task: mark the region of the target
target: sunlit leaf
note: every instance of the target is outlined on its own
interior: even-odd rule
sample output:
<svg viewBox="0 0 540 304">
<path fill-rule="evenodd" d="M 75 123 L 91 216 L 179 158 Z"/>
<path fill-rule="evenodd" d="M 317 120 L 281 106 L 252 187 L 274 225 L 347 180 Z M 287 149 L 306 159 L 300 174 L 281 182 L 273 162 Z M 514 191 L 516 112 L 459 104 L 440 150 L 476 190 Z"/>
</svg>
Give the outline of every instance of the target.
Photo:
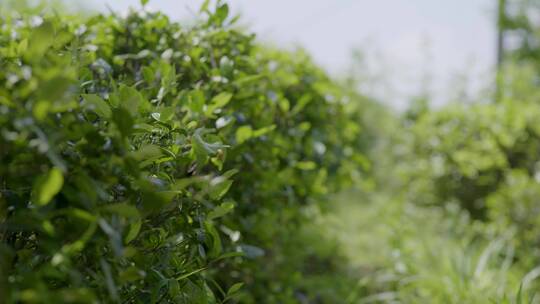
<svg viewBox="0 0 540 304">
<path fill-rule="evenodd" d="M 208 213 L 207 218 L 209 220 L 211 220 L 216 219 L 225 215 L 232 211 L 234 208 L 234 203 L 230 202 L 226 202 L 216 207 Z"/>
<path fill-rule="evenodd" d="M 236 141 L 238 144 L 242 144 L 253 136 L 253 131 L 251 127 L 249 126 L 240 126 L 236 131 Z"/>
<path fill-rule="evenodd" d="M 40 177 L 34 186 L 33 192 L 35 199 L 35 203 L 39 205 L 44 205 L 48 204 L 55 195 L 59 193 L 62 188 L 64 181 L 64 177 L 62 171 L 55 167 L 50 169 L 46 174 Z"/>
<path fill-rule="evenodd" d="M 102 99 L 98 96 L 94 94 L 83 94 L 85 95 L 81 95 L 86 102 L 87 106 L 88 109 L 93 111 L 100 116 L 106 118 L 110 118 L 112 114 L 112 111 L 109 105 Z"/>
</svg>

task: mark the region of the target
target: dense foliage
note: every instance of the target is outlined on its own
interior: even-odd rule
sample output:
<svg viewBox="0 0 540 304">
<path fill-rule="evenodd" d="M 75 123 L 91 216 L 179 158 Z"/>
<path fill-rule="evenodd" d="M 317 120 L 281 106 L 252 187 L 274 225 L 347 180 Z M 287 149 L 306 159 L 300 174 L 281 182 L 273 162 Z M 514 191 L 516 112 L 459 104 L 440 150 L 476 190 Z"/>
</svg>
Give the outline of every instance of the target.
<svg viewBox="0 0 540 304">
<path fill-rule="evenodd" d="M 163 14 L 134 10 L 124 17 L 113 14 L 84 17 L 57 12 L 33 14 L 9 10 L 1 15 L 0 40 L 0 258 L 0 294 L 5 303 L 207 303 L 233 301 L 248 303 L 286 303 L 317 296 L 317 290 L 308 290 L 303 277 L 317 272 L 317 267 L 332 271 L 332 261 L 307 247 L 298 249 L 306 259 L 289 259 L 290 249 L 299 237 L 295 234 L 310 217 L 309 207 L 316 199 L 357 179 L 364 160 L 360 153 L 359 127 L 355 122 L 358 104 L 349 101 L 356 97 L 333 82 L 302 53 L 291 54 L 259 47 L 252 35 L 236 30 L 227 5 L 219 2 L 211 10 L 208 1 L 200 11 L 206 18 L 190 28 L 171 21 Z"/>
<path fill-rule="evenodd" d="M 452 105 L 424 116 L 417 121 L 414 127 L 413 155 L 419 156 L 416 163 L 411 163 L 411 171 L 418 175 L 419 180 L 422 176 L 428 182 L 425 186 L 435 191 L 421 190 L 417 193 L 424 193 L 430 196 L 421 200 L 421 202 L 430 203 L 457 201 L 474 216 L 478 218 L 486 218 L 487 198 L 497 190 L 512 170 L 522 170 L 533 179 L 537 172 L 537 163 L 539 159 L 540 145 L 539 137 L 540 127 L 536 122 L 539 112 L 537 106 L 524 104 L 517 107 L 510 105 Z"/>
<path fill-rule="evenodd" d="M 537 0 L 498 0 L 499 10 L 499 14 L 497 26 L 500 32 L 502 42 L 501 59 L 511 59 L 511 62 L 532 65 L 537 69 L 540 61 L 539 34 L 539 25 L 538 14 L 540 10 L 540 2 Z"/>
<path fill-rule="evenodd" d="M 407 194 L 410 200 L 425 205 L 448 205 L 456 203 L 469 212 L 472 217 L 493 225 L 501 234 L 512 235 L 512 244 L 516 250 L 516 257 L 522 265 L 532 268 L 540 262 L 538 247 L 539 224 L 538 193 L 540 154 L 540 124 L 538 124 L 539 110 L 536 104 L 509 99 L 497 104 L 451 105 L 440 110 L 428 112 L 419 118 L 412 128 L 410 163 L 404 165 L 402 173 L 409 179 L 409 188 Z"/>
<path fill-rule="evenodd" d="M 540 142 L 537 27 L 533 20 L 536 1 L 507 0 L 499 26 L 506 35 L 522 35 L 515 49 L 506 50 L 493 87 L 481 103 L 450 103 L 437 109 L 430 108 L 428 95 L 421 97 L 403 114 L 358 94 L 360 61 L 342 81 L 330 78 L 303 51 L 285 52 L 264 45 L 238 26 L 226 3 L 205 1 L 194 24 L 172 22 L 165 14 L 142 9 L 119 15 L 114 13 L 83 16 L 15 0 L 0 4 L 0 121 L 0 303 L 502 303 L 538 303 L 533 294 L 540 289 Z"/>
</svg>

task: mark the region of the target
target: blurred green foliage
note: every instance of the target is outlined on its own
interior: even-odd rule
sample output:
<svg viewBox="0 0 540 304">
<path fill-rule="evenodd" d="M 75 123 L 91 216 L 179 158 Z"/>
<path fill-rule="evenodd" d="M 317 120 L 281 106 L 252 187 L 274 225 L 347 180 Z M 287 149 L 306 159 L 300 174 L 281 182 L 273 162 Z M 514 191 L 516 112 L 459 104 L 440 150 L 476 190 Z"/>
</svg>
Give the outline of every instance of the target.
<svg viewBox="0 0 540 304">
<path fill-rule="evenodd" d="M 538 14 L 540 11 L 540 1 L 536 0 L 499 0 L 500 5 L 502 5 L 500 19 L 497 25 L 503 36 L 503 51 L 502 58 L 505 62 L 509 60 L 513 63 L 529 65 L 539 68 L 540 58 L 540 47 L 539 49 L 540 35 Z"/>
<path fill-rule="evenodd" d="M 427 113 L 419 118 L 411 129 L 414 137 L 411 141 L 411 155 L 416 159 L 409 163 L 408 171 L 414 176 L 414 180 L 426 180 L 420 189 L 411 189 L 421 195 L 426 194 L 426 197 L 418 197 L 418 203 L 442 203 L 457 201 L 476 218 L 486 218 L 486 198 L 496 190 L 509 172 L 514 169 L 521 169 L 527 172 L 532 178 L 536 173 L 540 150 L 540 126 L 537 122 L 538 108 L 533 104 L 522 104 L 518 107 L 512 104 L 479 104 L 477 105 L 450 105 L 440 110 Z"/>
<path fill-rule="evenodd" d="M 438 110 L 425 113 L 411 126 L 412 135 L 407 144 L 407 162 L 401 166 L 400 172 L 408 184 L 407 196 L 409 200 L 424 205 L 446 205 L 457 203 L 475 219 L 494 224 L 502 232 L 507 230 L 516 231 L 513 241 L 518 251 L 524 253 L 518 257 L 520 262 L 529 267 L 534 267 L 540 262 L 540 258 L 537 247 L 540 230 L 538 224 L 538 200 L 536 190 L 540 176 L 540 126 L 538 119 L 540 113 L 537 104 L 529 102 L 520 102 L 515 99 L 508 98 L 502 102 L 495 104 L 450 105 Z"/>
<path fill-rule="evenodd" d="M 420 206 L 389 193 L 350 192 L 341 194 L 335 198 L 335 212 L 323 216 L 322 221 L 327 229 L 328 237 L 337 239 L 349 263 L 349 273 L 354 273 L 358 283 L 352 288 L 343 302 L 348 303 L 523 303 L 538 303 L 530 301 L 534 296 L 537 287 L 535 280 L 539 269 L 528 268 L 515 260 L 525 252 L 517 251 L 513 243 L 514 232 L 510 230 L 500 232 L 473 219 L 457 205 L 448 205 L 443 208 Z M 367 198 L 361 203 L 352 204 L 359 197 Z"/>
</svg>

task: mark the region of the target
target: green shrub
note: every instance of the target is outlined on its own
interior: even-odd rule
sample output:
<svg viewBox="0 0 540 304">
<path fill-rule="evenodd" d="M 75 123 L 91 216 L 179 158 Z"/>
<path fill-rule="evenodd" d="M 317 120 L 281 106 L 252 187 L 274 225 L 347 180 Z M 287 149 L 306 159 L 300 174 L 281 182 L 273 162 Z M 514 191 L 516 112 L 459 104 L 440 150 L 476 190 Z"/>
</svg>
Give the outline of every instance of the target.
<svg viewBox="0 0 540 304">
<path fill-rule="evenodd" d="M 293 246 L 296 231 L 311 218 L 302 209 L 359 177 L 358 167 L 365 162 L 359 152 L 358 106 L 344 92 L 303 54 L 269 50 L 253 41 L 255 37 L 235 29 L 227 5 L 219 2 L 211 12 L 207 1 L 200 11 L 208 17 L 190 29 L 170 21 L 164 14 L 133 10 L 125 18 L 114 14 L 83 17 L 60 13 L 35 15 L 14 11 L 1 14 L 0 41 L 0 223 L 0 296 L 8 303 L 94 303 L 98 302 L 157 303 L 211 303 L 237 299 L 242 302 L 290 303 L 317 296 L 317 290 L 300 289 L 302 275 L 310 273 L 287 259 L 285 247 Z M 295 267 L 300 277 L 288 276 Z"/>
<path fill-rule="evenodd" d="M 384 193 L 375 194 L 368 202 L 359 201 L 358 197 L 366 197 L 367 193 L 351 193 L 338 196 L 333 206 L 337 210 L 332 215 L 334 219 L 328 216 L 325 225 L 333 230 L 349 260 L 351 271 L 356 271 L 359 278 L 356 288 L 352 288 L 347 303 L 526 303 L 538 303 L 538 299 L 534 302 L 529 300 L 538 290 L 535 274 L 538 270 L 533 271 L 519 263 L 515 263 L 515 258 L 522 253 L 514 245 L 511 231 L 498 232 L 481 222 L 471 220 L 469 215 L 456 205 L 449 205 L 444 208 L 422 206 L 401 200 Z M 521 294 L 517 296 L 521 286 Z"/>
<path fill-rule="evenodd" d="M 488 227 L 501 235 L 507 235 L 510 246 L 516 250 L 514 261 L 521 268 L 529 270 L 537 266 L 540 259 L 540 253 L 537 249 L 540 235 L 538 202 L 540 165 L 540 125 L 538 121 L 540 110 L 534 103 L 517 101 L 507 96 L 505 101 L 497 104 L 450 105 L 438 110 L 424 113 L 410 128 L 413 132 L 408 140 L 400 171 L 406 190 L 407 200 L 422 205 L 437 205 L 442 207 L 457 204 L 466 211 L 475 219 L 480 220 Z"/>
<path fill-rule="evenodd" d="M 451 202 L 457 202 L 476 218 L 485 219 L 487 215 L 486 198 L 497 190 L 512 169 L 522 169 L 530 176 L 534 176 L 539 168 L 537 164 L 540 159 L 540 125 L 537 121 L 540 111 L 532 104 L 521 104 L 517 105 L 509 104 L 452 105 L 440 110 L 423 115 L 412 127 L 413 135 L 410 145 L 410 155 L 414 155 L 414 159 L 408 164 L 405 177 L 414 180 L 410 188 L 411 199 L 425 203 L 445 204 Z"/>
<path fill-rule="evenodd" d="M 504 181 L 497 190 L 488 197 L 487 202 L 490 218 L 500 230 L 514 231 L 513 243 L 519 253 L 521 253 L 519 257 L 521 263 L 530 267 L 536 266 L 540 257 L 540 252 L 538 248 L 540 243 L 540 182 L 537 180 L 538 176 L 530 177 L 526 171 L 520 170 L 513 170 L 506 175 Z"/>
</svg>

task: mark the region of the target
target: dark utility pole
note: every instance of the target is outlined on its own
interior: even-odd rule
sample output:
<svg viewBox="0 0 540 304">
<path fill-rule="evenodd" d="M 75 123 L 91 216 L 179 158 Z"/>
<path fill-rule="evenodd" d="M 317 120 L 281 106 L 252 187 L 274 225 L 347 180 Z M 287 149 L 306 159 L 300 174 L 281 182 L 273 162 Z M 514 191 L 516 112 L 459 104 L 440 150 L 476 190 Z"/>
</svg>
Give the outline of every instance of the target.
<svg viewBox="0 0 540 304">
<path fill-rule="evenodd" d="M 497 26 L 497 58 L 496 83 L 495 102 L 499 102 L 502 96 L 503 76 L 504 47 L 505 45 L 504 41 L 506 12 L 506 4 L 507 0 L 498 0 Z"/>
</svg>

